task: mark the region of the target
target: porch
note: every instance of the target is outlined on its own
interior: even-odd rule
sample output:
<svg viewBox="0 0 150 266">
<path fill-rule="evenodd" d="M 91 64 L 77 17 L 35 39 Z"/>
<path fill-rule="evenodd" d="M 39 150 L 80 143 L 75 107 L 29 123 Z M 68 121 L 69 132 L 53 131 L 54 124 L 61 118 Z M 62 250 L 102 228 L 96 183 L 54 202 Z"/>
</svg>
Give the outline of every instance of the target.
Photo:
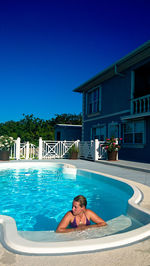
<svg viewBox="0 0 150 266">
<path fill-rule="evenodd" d="M 137 98 L 131 100 L 131 113 L 132 115 L 137 114 L 146 115 L 150 115 L 150 94 Z"/>
</svg>

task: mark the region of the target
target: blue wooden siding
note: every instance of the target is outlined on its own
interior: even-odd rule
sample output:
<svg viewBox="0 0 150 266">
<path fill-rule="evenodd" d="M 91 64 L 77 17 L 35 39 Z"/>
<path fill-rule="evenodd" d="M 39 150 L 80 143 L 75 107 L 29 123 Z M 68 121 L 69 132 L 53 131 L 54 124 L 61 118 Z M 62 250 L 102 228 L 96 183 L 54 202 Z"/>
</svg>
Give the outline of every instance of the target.
<svg viewBox="0 0 150 266">
<path fill-rule="evenodd" d="M 57 125 L 59 126 L 55 126 L 55 140 L 65 141 L 64 140 L 70 141 L 77 140 L 81 140 L 82 128 L 81 126 L 66 126 L 60 125 L 62 126 Z M 57 139 L 57 135 L 59 134 L 60 135 L 60 139 Z"/>
<path fill-rule="evenodd" d="M 87 112 L 87 96 L 85 92 L 83 95 L 83 118 L 84 122 L 83 129 L 83 140 L 91 140 L 92 136 L 92 129 L 97 126 L 98 127 L 102 125 L 106 125 L 106 136 L 108 136 L 108 130 L 109 124 L 114 123 L 118 123 L 120 128 L 119 137 L 123 137 L 123 124 L 126 122 L 122 120 L 122 116 L 127 116 L 131 115 L 131 109 L 132 87 L 132 71 L 134 71 L 148 62 L 150 62 L 150 58 L 140 62 L 140 63 L 136 64 L 127 70 L 121 73 L 125 75 L 124 77 L 117 75 L 109 79 L 98 85 L 101 87 L 101 110 L 100 112 L 88 115 Z M 120 159 L 137 161 L 146 162 L 150 163 L 150 116 L 140 116 L 142 117 L 137 119 L 143 119 L 145 122 L 145 144 L 138 147 L 138 145 L 128 145 L 128 147 L 124 145 L 122 149 L 120 150 L 119 155 Z"/>
</svg>

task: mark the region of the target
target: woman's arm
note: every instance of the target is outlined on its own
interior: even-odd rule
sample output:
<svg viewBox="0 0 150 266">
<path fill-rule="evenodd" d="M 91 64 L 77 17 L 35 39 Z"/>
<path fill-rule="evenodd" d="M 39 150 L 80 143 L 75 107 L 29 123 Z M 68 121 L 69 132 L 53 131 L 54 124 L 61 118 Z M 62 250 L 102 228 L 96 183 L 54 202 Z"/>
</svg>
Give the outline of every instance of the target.
<svg viewBox="0 0 150 266">
<path fill-rule="evenodd" d="M 84 227 L 83 229 L 78 227 L 74 228 L 60 228 L 62 227 L 58 228 L 57 226 L 56 233 L 67 233 L 75 231 L 84 230 Z"/>
<path fill-rule="evenodd" d="M 99 227 L 107 225 L 107 223 L 94 212 L 93 211 L 88 209 L 87 211 L 86 209 L 86 215 L 88 219 L 92 220 L 95 224 L 94 225 L 90 225 L 86 227 Z"/>
<path fill-rule="evenodd" d="M 77 228 L 67 228 L 71 221 L 72 216 L 70 211 L 66 213 L 64 217 L 63 217 L 56 230 L 56 233 L 65 233 L 69 232 L 76 231 Z"/>
<path fill-rule="evenodd" d="M 72 212 L 67 212 L 66 214 L 61 221 L 58 226 L 56 230 L 56 233 L 66 233 L 70 232 L 83 230 L 93 228 L 99 227 L 107 225 L 105 221 L 97 215 L 97 214 L 90 210 L 86 210 L 86 215 L 89 220 L 91 219 L 95 224 L 91 225 L 82 225 L 82 224 L 75 228 L 67 228 L 71 221 L 72 216 L 71 213 Z"/>
<path fill-rule="evenodd" d="M 94 212 L 88 209 L 87 209 L 85 213 L 87 218 L 90 220 L 91 220 L 96 224 L 86 225 L 82 225 L 82 224 L 77 227 L 76 230 L 76 231 L 90 229 L 100 227 L 105 226 L 108 224 Z"/>
</svg>

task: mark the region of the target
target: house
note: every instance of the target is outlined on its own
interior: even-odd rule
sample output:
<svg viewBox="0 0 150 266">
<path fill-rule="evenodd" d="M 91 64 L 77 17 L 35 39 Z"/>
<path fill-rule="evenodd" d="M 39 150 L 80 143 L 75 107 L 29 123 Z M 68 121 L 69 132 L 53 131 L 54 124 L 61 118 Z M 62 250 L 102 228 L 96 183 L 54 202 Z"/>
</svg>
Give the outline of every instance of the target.
<svg viewBox="0 0 150 266">
<path fill-rule="evenodd" d="M 81 140 L 82 130 L 82 125 L 63 124 L 57 124 L 55 127 L 55 140 L 62 141 L 66 140 L 69 141 L 77 140 Z"/>
<path fill-rule="evenodd" d="M 119 159 L 147 162 L 150 162 L 150 40 L 138 48 L 109 67 L 74 90 L 76 92 L 82 93 L 83 97 L 83 115 L 82 136 L 82 140 L 85 141 L 94 139 L 105 140 L 106 137 L 114 136 L 123 138 L 122 148 L 119 152 Z"/>
</svg>

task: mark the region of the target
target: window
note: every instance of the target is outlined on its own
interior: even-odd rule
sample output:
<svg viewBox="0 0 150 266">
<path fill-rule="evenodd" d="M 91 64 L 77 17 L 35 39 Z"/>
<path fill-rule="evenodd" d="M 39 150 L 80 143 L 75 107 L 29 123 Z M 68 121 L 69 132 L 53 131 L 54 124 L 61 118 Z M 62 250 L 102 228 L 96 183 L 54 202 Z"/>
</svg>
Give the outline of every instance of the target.
<svg viewBox="0 0 150 266">
<path fill-rule="evenodd" d="M 92 128 L 92 137 L 93 141 L 95 139 L 101 140 L 99 141 L 104 141 L 106 137 L 106 126 L 104 125 L 99 126 L 94 128 Z"/>
<path fill-rule="evenodd" d="M 97 88 L 95 89 L 90 92 L 89 92 L 87 96 L 88 96 L 87 105 L 88 103 L 88 114 L 96 113 L 100 111 L 100 88 Z"/>
<path fill-rule="evenodd" d="M 123 140 L 125 144 L 144 144 L 144 120 L 139 120 L 141 121 L 135 121 L 126 123 L 123 128 L 124 134 Z"/>
<path fill-rule="evenodd" d="M 61 134 L 58 130 L 57 135 L 57 139 L 59 142 L 61 138 Z"/>
</svg>

